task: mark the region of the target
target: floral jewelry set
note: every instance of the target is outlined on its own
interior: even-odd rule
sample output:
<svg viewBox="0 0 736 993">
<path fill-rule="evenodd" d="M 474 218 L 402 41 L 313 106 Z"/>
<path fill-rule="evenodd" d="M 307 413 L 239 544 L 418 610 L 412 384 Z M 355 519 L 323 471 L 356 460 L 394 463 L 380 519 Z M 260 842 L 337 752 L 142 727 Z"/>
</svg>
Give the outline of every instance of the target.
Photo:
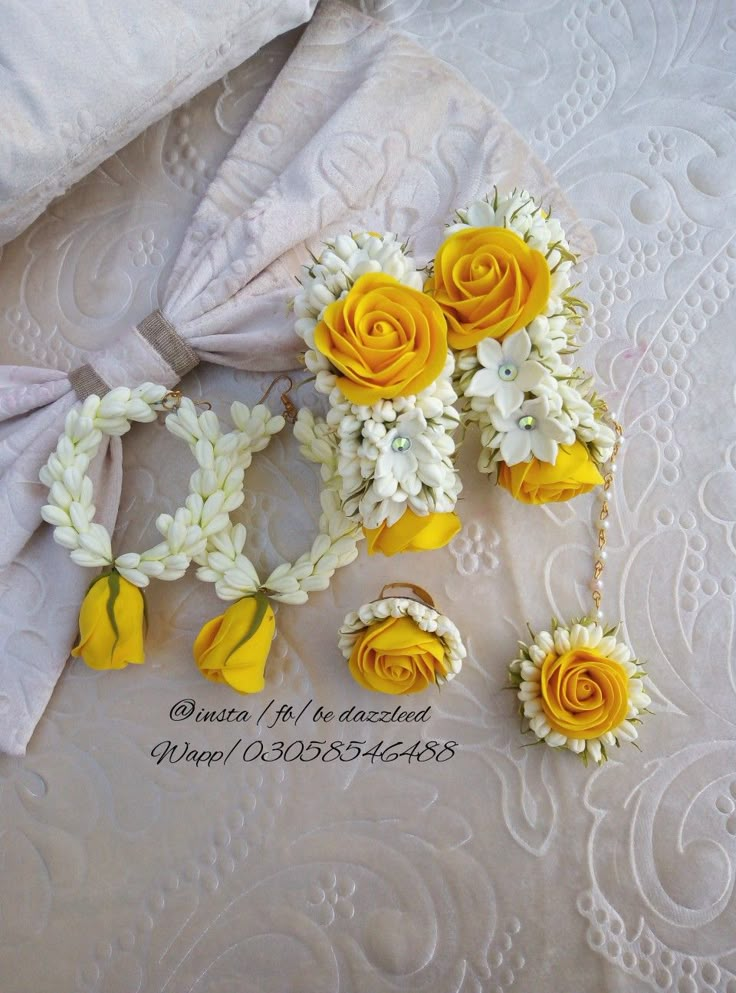
<svg viewBox="0 0 736 993">
<path fill-rule="evenodd" d="M 531 504 L 566 500 L 600 486 L 602 495 L 594 563 L 592 616 L 534 634 L 508 669 L 519 699 L 522 728 L 553 748 L 564 748 L 599 763 L 609 747 L 637 738 L 636 724 L 650 701 L 643 687 L 643 671 L 614 628 L 604 628 L 600 606 L 609 506 L 621 430 L 583 372 L 567 364 L 584 304 L 574 296 L 570 273 L 575 262 L 560 224 L 524 190 L 471 203 L 448 229 L 432 263 L 421 272 L 396 235 L 367 232 L 331 238 L 306 270 L 294 300 L 295 329 L 306 345 L 305 362 L 330 406 L 325 418 L 295 407 L 286 394 L 281 395 L 303 455 L 320 466 L 322 482 L 320 530 L 308 551 L 261 579 L 246 552 L 247 528 L 230 520 L 244 498 L 244 475 L 253 458 L 286 423 L 263 405 L 231 404 L 232 431 L 223 432 L 216 414 L 163 387 L 149 383 L 89 397 L 67 416 L 64 433 L 39 478 L 50 490 L 43 516 L 77 565 L 103 570 L 92 583 L 80 609 L 80 639 L 71 652 L 96 669 L 119 668 L 144 661 L 145 588 L 152 578 L 179 580 L 194 560 L 199 580 L 213 583 L 218 596 L 231 605 L 199 631 L 193 651 L 202 675 L 244 693 L 259 692 L 276 621 L 269 600 L 302 605 L 312 591 L 326 589 L 335 570 L 355 560 L 363 536 L 370 554 L 428 550 L 445 546 L 462 528 L 454 509 L 462 486 L 455 465 L 455 430 L 477 425 L 482 448 L 477 467 L 519 500 Z M 354 679 L 366 689 L 395 694 L 412 693 L 453 679 L 467 654 L 457 628 L 418 586 L 392 583 L 372 602 L 345 617 L 338 642 Z M 187 444 L 197 464 L 184 505 L 155 521 L 163 541 L 146 551 L 113 555 L 109 531 L 95 522 L 93 484 L 87 472 L 104 436 L 124 435 L 133 422 L 151 422 L 164 412 L 168 431 Z M 408 588 L 410 596 L 385 596 L 396 585 Z"/>
</svg>

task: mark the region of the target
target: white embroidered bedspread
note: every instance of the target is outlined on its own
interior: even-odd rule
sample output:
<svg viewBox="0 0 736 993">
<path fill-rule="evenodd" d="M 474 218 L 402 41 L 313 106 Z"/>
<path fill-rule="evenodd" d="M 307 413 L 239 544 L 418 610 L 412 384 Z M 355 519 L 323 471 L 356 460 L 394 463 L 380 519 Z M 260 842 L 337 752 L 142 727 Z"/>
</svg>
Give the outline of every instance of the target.
<svg viewBox="0 0 736 993">
<path fill-rule="evenodd" d="M 601 770 L 584 769 L 572 755 L 524 745 L 504 670 L 526 628 L 588 609 L 593 499 L 539 509 L 520 505 L 475 472 L 472 441 L 462 454 L 464 530 L 445 551 L 390 560 L 362 557 L 305 607 L 280 608 L 265 693 L 243 700 L 201 680 L 190 657 L 190 645 L 202 622 L 220 609 L 212 590 L 193 579 L 151 586 L 148 664 L 109 675 L 70 664 L 23 759 L 0 757 L 0 987 L 4 993 L 476 993 L 736 993 L 736 680 L 733 643 L 736 582 L 736 343 L 731 296 L 736 279 L 736 144 L 732 100 L 736 77 L 736 22 L 726 2 L 607 0 L 365 2 L 360 6 L 455 65 L 502 109 L 554 174 L 595 236 L 599 254 L 583 266 L 581 295 L 592 302 L 580 359 L 594 370 L 627 432 L 616 481 L 604 595 L 607 614 L 620 619 L 653 682 L 654 711 L 641 731 L 641 752 L 626 746 Z M 72 368 L 83 350 L 152 308 L 198 199 L 294 42 L 287 37 L 150 129 L 102 166 L 1 252 L 0 331 L 3 361 Z M 339 718 L 353 703 L 367 709 L 389 704 L 354 687 L 335 642 L 343 614 L 400 578 L 427 586 L 465 635 L 471 653 L 459 679 L 421 702 L 432 706 L 428 723 L 354 723 Z M 248 469 L 245 510 L 252 558 L 268 566 L 304 551 L 316 527 L 319 483 L 286 431 Z M 128 549 L 152 544 L 155 515 L 177 504 L 192 468 L 165 432 L 143 427 L 125 442 L 126 473 L 117 540 Z M 457 743 L 448 761 L 263 761 L 275 741 L 412 742 L 421 738 Z M 256 401 L 269 379 L 201 366 L 183 385 L 223 409 L 230 398 Z M 166 741 L 201 752 L 233 749 L 227 762 L 158 761 Z M 253 711 L 246 723 L 195 719 L 226 705 Z M 267 727 L 281 706 L 304 717 Z M 332 722 L 315 721 L 318 706 L 335 713 Z M 39 596 L 38 579 L 28 576 L 28 598 Z"/>
</svg>

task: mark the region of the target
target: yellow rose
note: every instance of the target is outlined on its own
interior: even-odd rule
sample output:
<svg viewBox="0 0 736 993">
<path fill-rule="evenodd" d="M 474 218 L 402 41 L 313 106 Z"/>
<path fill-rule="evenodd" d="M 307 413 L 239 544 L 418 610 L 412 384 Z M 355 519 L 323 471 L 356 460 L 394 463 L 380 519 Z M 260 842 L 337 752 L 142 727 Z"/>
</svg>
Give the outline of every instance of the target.
<svg viewBox="0 0 736 993">
<path fill-rule="evenodd" d="M 525 503 L 534 504 L 564 501 L 587 492 L 604 482 L 603 478 L 584 445 L 579 440 L 570 445 L 559 445 L 557 460 L 553 465 L 533 458 L 528 462 L 523 462 L 510 467 L 503 463 L 499 467 L 498 482 L 518 500 Z"/>
<path fill-rule="evenodd" d="M 505 227 L 464 228 L 449 236 L 441 246 L 435 258 L 434 273 L 426 283 L 425 290 L 434 297 L 444 312 L 448 323 L 448 343 L 457 350 L 471 347 L 487 337 L 500 339 L 526 326 L 545 309 L 550 293 L 550 270 L 546 259 L 541 253 L 529 247 L 519 235 Z"/>
<path fill-rule="evenodd" d="M 139 664 L 145 661 L 144 647 L 145 603 L 143 592 L 114 570 L 98 577 L 89 587 L 82 604 L 79 617 L 79 640 L 70 653 L 75 657 L 81 657 L 88 666 L 95 669 L 121 669 L 130 664 Z"/>
<path fill-rule="evenodd" d="M 315 346 L 342 375 L 338 379 L 338 386 L 347 399 L 354 403 L 370 405 L 380 400 L 418 393 L 435 381 L 444 368 L 447 354 L 447 328 L 444 316 L 438 305 L 425 294 L 401 284 L 394 278 L 383 273 L 369 273 L 358 278 L 346 297 L 328 306 L 315 331 Z"/>
<path fill-rule="evenodd" d="M 598 654 L 594 649 L 576 648 L 559 655 L 550 651 L 542 664 L 540 681 L 543 711 L 551 728 L 567 737 L 577 739 L 592 739 L 616 728 L 626 717 L 629 706 L 629 678 L 621 664 Z"/>
<path fill-rule="evenodd" d="M 461 521 L 455 513 L 433 513 L 423 516 L 416 515 L 411 509 L 407 509 L 399 520 L 392 527 L 385 524 L 373 529 L 363 528 L 369 556 L 380 552 L 388 557 L 401 552 L 437 549 L 447 544 L 461 529 Z"/>
<path fill-rule="evenodd" d="M 206 678 L 215 682 L 224 682 L 240 693 L 258 693 L 265 686 L 264 671 L 272 640 L 275 634 L 275 617 L 267 598 L 260 593 L 237 600 L 222 614 L 212 619 L 203 626 L 193 645 L 194 658 L 201 672 Z"/>
<path fill-rule="evenodd" d="M 419 692 L 434 684 L 437 677 L 444 678 L 450 670 L 445 661 L 445 650 L 441 641 L 435 634 L 422 631 L 410 617 L 403 616 L 375 622 L 358 636 L 348 663 L 351 674 L 357 683 L 366 689 L 392 694 L 403 694 Z"/>
</svg>

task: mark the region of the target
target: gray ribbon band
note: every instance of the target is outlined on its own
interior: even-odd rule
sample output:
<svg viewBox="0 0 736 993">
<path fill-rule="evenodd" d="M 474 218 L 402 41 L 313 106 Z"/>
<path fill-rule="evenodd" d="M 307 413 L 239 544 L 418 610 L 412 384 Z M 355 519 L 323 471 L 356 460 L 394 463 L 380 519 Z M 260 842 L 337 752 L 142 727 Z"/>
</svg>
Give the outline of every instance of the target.
<svg viewBox="0 0 736 993">
<path fill-rule="evenodd" d="M 173 371 L 179 379 L 196 367 L 200 363 L 197 354 L 159 310 L 150 314 L 137 326 L 136 331 Z M 94 368 L 88 363 L 69 373 L 70 382 L 78 397 L 82 401 L 92 394 L 102 396 L 109 392 L 111 388 Z"/>
<path fill-rule="evenodd" d="M 137 327 L 138 332 L 177 374 L 181 378 L 193 369 L 199 364 L 199 359 L 196 353 L 191 347 L 178 333 L 175 328 L 158 309 L 146 317 Z"/>
<path fill-rule="evenodd" d="M 69 374 L 69 380 L 79 399 L 83 401 L 90 395 L 95 395 L 102 396 L 109 392 L 110 388 L 106 382 L 102 379 L 90 364 L 85 364 L 73 370 Z"/>
</svg>

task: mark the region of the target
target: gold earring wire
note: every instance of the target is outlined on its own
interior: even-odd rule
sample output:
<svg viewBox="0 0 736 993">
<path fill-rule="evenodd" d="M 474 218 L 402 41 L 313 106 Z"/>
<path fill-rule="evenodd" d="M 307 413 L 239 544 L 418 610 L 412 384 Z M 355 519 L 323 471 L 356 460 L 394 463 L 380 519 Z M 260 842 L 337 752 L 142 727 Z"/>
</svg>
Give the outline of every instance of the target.
<svg viewBox="0 0 736 993">
<path fill-rule="evenodd" d="M 165 411 L 177 411 L 184 396 L 183 392 L 179 389 L 170 389 L 164 396 L 161 401 L 161 405 Z M 196 399 L 191 401 L 195 407 L 199 407 L 209 411 L 213 408 L 210 401 L 203 399 Z"/>
<path fill-rule="evenodd" d="M 284 381 L 288 384 L 285 390 L 281 392 L 280 397 L 284 410 L 284 417 L 288 423 L 294 424 L 297 418 L 297 409 L 293 401 L 289 395 L 294 386 L 291 377 L 285 374 L 281 374 L 272 381 L 261 398 L 258 403 L 264 403 L 277 383 Z"/>
</svg>

